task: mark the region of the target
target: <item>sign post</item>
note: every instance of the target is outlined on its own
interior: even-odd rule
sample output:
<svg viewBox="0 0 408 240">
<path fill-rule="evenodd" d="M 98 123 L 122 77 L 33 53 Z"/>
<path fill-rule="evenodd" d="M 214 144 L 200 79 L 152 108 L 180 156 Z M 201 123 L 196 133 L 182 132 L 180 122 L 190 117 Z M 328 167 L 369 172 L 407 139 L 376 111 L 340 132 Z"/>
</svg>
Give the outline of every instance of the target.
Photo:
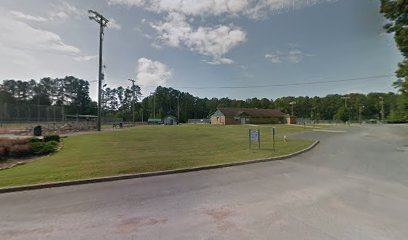
<svg viewBox="0 0 408 240">
<path fill-rule="evenodd" d="M 273 151 L 275 151 L 275 141 L 276 129 L 274 126 L 272 129 L 273 144 Z"/>
<path fill-rule="evenodd" d="M 258 149 L 260 149 L 260 129 L 249 129 L 249 147 L 251 150 L 252 142 L 258 142 Z"/>
</svg>

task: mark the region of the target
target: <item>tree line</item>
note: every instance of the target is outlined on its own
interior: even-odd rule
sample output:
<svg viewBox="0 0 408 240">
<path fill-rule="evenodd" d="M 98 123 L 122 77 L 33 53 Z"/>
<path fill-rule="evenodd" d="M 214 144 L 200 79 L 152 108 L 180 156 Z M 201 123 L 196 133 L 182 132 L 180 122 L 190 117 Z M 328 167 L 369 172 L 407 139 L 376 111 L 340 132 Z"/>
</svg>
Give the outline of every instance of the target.
<svg viewBox="0 0 408 240">
<path fill-rule="evenodd" d="M 408 121 L 408 36 L 408 1 L 404 0 L 397 1 L 393 0 L 381 0 L 381 4 L 380 11 L 389 22 L 383 27 L 388 33 L 392 33 L 394 37 L 396 44 L 398 48 L 402 54 L 403 60 L 399 63 L 397 71 L 395 72 L 397 77 L 400 78 L 393 85 L 398 88 L 399 92 L 397 103 L 391 114 L 390 119 L 406 122 Z"/>
<path fill-rule="evenodd" d="M 334 120 L 347 121 L 352 120 L 356 121 L 370 119 L 376 119 L 381 120 L 382 116 L 381 112 L 384 111 L 384 120 L 390 120 L 396 106 L 398 95 L 392 92 L 386 93 L 372 93 L 366 94 L 354 93 L 345 95 L 333 94 L 322 97 L 315 96 L 315 97 L 302 96 L 298 97 L 283 97 L 274 99 L 262 98 L 249 98 L 244 100 L 225 98 L 202 98 L 196 97 L 186 92 L 182 92 L 172 88 L 167 88 L 158 86 L 154 93 L 137 103 L 136 111 L 139 118 L 143 115 L 152 117 L 154 116 L 162 118 L 168 115 L 179 116 L 181 122 L 185 122 L 189 119 L 203 118 L 207 118 L 220 107 L 256 108 L 273 109 L 278 109 L 287 114 L 292 114 L 292 104 L 293 106 L 293 114 L 299 118 L 305 118 L 316 121 L 321 120 Z"/>
<path fill-rule="evenodd" d="M 38 81 L 32 80 L 27 81 L 17 80 L 3 80 L 2 84 L 0 84 L 0 103 L 19 104 L 26 104 L 52 106 L 65 106 L 65 114 L 96 114 L 97 110 L 97 106 L 95 102 L 92 101 L 89 95 L 89 82 L 72 76 L 67 76 L 63 78 L 51 78 L 47 77 L 43 78 Z"/>
<path fill-rule="evenodd" d="M 322 97 L 302 97 L 283 97 L 274 99 L 262 98 L 250 98 L 243 100 L 226 98 L 202 98 L 194 96 L 187 92 L 183 92 L 172 88 L 158 86 L 154 93 L 142 99 L 141 89 L 138 85 L 113 88 L 104 85 L 102 95 L 102 115 L 105 116 L 122 118 L 126 121 L 132 121 L 134 116 L 135 121 L 145 121 L 149 118 L 162 118 L 169 115 L 179 118 L 180 122 L 186 122 L 190 119 L 207 118 L 220 107 L 261 108 L 271 108 L 278 109 L 287 114 L 292 114 L 292 106 L 294 115 L 299 118 L 306 118 L 312 120 L 337 120 L 346 121 L 350 120 L 381 119 L 382 115 L 391 121 L 401 121 L 397 112 L 399 95 L 391 92 L 387 93 L 374 93 L 364 94 L 354 93 L 346 95 L 333 94 Z M 0 87 L 0 102 L 19 104 L 28 104 L 52 106 L 64 106 L 66 114 L 97 115 L 97 103 L 91 100 L 89 93 L 89 82 L 72 76 L 61 78 L 43 78 L 38 81 L 4 80 Z"/>
</svg>

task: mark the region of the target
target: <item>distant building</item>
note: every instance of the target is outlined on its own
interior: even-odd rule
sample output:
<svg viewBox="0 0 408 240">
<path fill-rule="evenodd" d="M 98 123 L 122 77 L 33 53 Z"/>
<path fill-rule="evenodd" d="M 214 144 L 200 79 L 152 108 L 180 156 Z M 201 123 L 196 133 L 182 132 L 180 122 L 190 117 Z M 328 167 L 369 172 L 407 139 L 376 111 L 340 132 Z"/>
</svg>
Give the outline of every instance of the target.
<svg viewBox="0 0 408 240">
<path fill-rule="evenodd" d="M 151 124 L 163 124 L 163 122 L 161 118 L 148 118 L 148 122 L 149 126 Z"/>
<path fill-rule="evenodd" d="M 296 124 L 297 122 L 297 118 L 294 116 L 289 116 L 291 115 L 287 116 L 286 120 L 287 122 L 287 124 L 291 125 L 292 124 Z"/>
<path fill-rule="evenodd" d="M 165 125 L 177 125 L 177 118 L 173 116 L 168 116 L 166 117 L 165 117 L 163 121 Z"/>
<path fill-rule="evenodd" d="M 285 123 L 285 114 L 278 110 L 274 109 L 268 109 L 246 108 L 219 108 L 211 117 L 211 124 L 220 124 L 224 125 L 239 124 L 270 124 Z"/>
<path fill-rule="evenodd" d="M 209 119 L 188 119 L 188 123 L 191 124 L 210 124 L 211 122 L 211 120 Z"/>
</svg>

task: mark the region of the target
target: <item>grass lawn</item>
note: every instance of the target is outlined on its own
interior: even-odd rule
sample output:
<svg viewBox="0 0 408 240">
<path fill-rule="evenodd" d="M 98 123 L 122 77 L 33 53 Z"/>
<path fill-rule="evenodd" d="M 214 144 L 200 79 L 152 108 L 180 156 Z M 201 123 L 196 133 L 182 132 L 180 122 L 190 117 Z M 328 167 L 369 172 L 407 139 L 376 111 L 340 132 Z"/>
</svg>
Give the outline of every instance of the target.
<svg viewBox="0 0 408 240">
<path fill-rule="evenodd" d="M 253 128 L 261 128 L 261 147 L 260 151 L 255 144 L 250 151 L 248 145 L 248 126 L 178 125 L 180 126 L 144 126 L 118 131 L 72 136 L 64 139 L 64 148 L 54 155 L 45 157 L 11 169 L 0 171 L 0 187 L 31 184 L 98 177 L 122 174 L 147 172 L 200 166 L 221 163 L 228 163 L 282 155 L 294 152 L 309 146 L 314 141 L 303 139 L 293 139 L 289 138 L 289 142 L 283 143 L 282 135 L 305 131 L 303 128 L 277 124 L 276 151 L 272 150 L 271 124 Z"/>
</svg>

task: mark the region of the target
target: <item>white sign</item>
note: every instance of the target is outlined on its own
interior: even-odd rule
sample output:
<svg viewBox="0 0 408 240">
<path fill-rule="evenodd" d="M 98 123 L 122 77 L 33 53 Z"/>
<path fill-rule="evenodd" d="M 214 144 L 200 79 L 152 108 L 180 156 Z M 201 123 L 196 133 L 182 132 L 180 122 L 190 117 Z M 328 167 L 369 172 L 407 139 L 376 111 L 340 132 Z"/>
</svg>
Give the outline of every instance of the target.
<svg viewBox="0 0 408 240">
<path fill-rule="evenodd" d="M 253 142 L 258 142 L 259 140 L 259 134 L 258 130 L 252 129 L 250 131 L 250 140 Z"/>
</svg>

